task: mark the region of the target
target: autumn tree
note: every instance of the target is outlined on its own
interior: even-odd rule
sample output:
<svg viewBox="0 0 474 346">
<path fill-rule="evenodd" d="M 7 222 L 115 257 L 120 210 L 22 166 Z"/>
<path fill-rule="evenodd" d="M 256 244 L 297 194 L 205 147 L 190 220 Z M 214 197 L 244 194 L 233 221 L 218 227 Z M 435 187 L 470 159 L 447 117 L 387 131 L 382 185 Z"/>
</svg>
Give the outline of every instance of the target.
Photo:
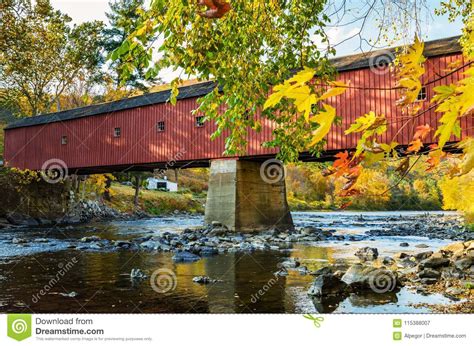
<svg viewBox="0 0 474 346">
<path fill-rule="evenodd" d="M 106 54 L 109 55 L 114 51 L 120 47 L 127 37 L 137 30 L 143 24 L 142 15 L 144 8 L 144 0 L 115 0 L 109 2 L 110 10 L 106 15 L 109 21 L 109 25 L 104 30 L 105 41 L 104 46 Z M 119 57 L 111 62 L 110 68 L 112 71 L 117 86 L 121 85 L 123 80 L 125 85 L 135 89 L 146 90 L 147 86 L 145 83 L 145 72 L 148 64 L 138 64 L 133 67 L 129 65 L 125 59 Z M 141 45 L 137 45 L 137 54 L 146 56 L 149 52 Z M 147 82 L 151 83 L 155 81 L 154 78 L 149 78 Z M 121 79 L 124 74 L 128 78 Z"/>
<path fill-rule="evenodd" d="M 71 19 L 66 15 L 52 8 L 49 0 L 2 0 L 0 4 L 0 79 L 0 97 L 22 116 L 35 115 L 53 110 L 60 101 L 60 97 L 65 94 L 79 81 L 90 85 L 100 80 L 102 74 L 101 65 L 104 56 L 101 54 L 102 38 L 101 32 L 104 25 L 100 22 L 87 22 L 80 25 L 70 25 Z"/>
</svg>

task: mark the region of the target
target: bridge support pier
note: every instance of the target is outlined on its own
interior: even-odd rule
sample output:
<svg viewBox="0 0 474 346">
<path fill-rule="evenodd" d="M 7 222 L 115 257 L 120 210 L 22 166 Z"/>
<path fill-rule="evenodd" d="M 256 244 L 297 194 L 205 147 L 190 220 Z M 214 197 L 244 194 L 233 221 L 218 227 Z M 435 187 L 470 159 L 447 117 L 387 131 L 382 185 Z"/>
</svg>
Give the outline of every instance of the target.
<svg viewBox="0 0 474 346">
<path fill-rule="evenodd" d="M 264 163 L 235 159 L 224 159 L 222 160 L 212 160 L 211 165 L 205 216 L 206 223 L 219 222 L 230 230 L 245 231 L 261 230 L 275 228 L 283 230 L 294 228 L 293 221 L 289 209 L 286 197 L 286 186 L 284 176 L 284 168 L 275 159 Z"/>
</svg>

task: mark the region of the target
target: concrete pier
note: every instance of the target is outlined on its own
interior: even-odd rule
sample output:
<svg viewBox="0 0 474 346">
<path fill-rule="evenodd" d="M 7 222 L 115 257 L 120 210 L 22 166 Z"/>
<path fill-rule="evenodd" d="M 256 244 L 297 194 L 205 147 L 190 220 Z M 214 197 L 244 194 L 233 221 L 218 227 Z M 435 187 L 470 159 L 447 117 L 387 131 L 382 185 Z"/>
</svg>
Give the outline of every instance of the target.
<svg viewBox="0 0 474 346">
<path fill-rule="evenodd" d="M 276 228 L 284 230 L 293 228 L 293 221 L 289 209 L 286 197 L 286 186 L 284 176 L 284 167 L 275 160 L 271 160 L 264 163 L 234 159 L 212 160 L 211 166 L 205 216 L 205 221 L 209 223 L 216 221 L 224 225 L 230 230 L 249 231 Z"/>
</svg>

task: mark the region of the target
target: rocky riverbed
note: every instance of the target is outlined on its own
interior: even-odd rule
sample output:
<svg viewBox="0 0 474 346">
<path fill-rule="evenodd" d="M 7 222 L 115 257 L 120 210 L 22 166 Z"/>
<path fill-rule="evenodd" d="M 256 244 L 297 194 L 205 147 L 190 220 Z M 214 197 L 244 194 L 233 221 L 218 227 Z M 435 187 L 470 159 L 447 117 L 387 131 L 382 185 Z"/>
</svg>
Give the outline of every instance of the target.
<svg viewBox="0 0 474 346">
<path fill-rule="evenodd" d="M 296 227 L 293 231 L 272 229 L 264 232 L 248 233 L 231 232 L 217 222 L 204 228 L 201 216 L 180 215 L 163 218 L 104 222 L 73 226 L 46 226 L 34 228 L 26 225 L 4 228 L 0 234 L 0 293 L 0 310 L 15 311 L 26 305 L 34 311 L 67 312 L 75 309 L 64 303 L 71 299 L 82 304 L 87 303 L 91 312 L 129 312 L 140 301 L 140 310 L 147 312 L 187 312 L 191 307 L 200 312 L 334 312 L 430 312 L 441 307 L 463 311 L 470 310 L 472 273 L 472 233 L 462 227 L 457 214 L 404 212 L 400 213 L 294 213 Z M 69 263 L 71 258 L 76 258 L 75 270 L 67 273 L 61 280 L 61 287 L 56 287 L 39 302 L 32 304 L 31 297 L 57 272 L 57 263 Z M 177 285 L 169 292 L 157 295 L 151 281 L 159 268 L 169 270 Z M 446 250 L 455 240 L 459 251 Z M 442 263 L 432 266 L 430 261 Z M 99 294 L 100 299 L 89 299 Z"/>
</svg>

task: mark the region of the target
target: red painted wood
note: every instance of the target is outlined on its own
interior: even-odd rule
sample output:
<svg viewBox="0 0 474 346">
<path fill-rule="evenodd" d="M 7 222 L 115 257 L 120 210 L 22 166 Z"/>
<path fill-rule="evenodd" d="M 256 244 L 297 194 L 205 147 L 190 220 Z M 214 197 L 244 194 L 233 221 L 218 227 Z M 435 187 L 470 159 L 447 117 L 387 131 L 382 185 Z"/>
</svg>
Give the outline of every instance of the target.
<svg viewBox="0 0 474 346">
<path fill-rule="evenodd" d="M 40 169 L 45 161 L 53 158 L 63 160 L 70 169 L 163 163 L 186 162 L 223 158 L 225 135 L 213 141 L 208 138 L 216 129 L 216 125 L 210 122 L 205 123 L 204 127 L 195 127 L 195 116 L 191 111 L 197 107 L 196 99 L 178 100 L 177 105 L 159 104 L 111 113 L 43 125 L 11 129 L 5 131 L 5 161 L 8 166 L 33 169 Z M 401 144 L 408 144 L 413 136 L 415 126 L 428 124 L 435 129 L 440 115 L 431 110 L 400 130 L 401 123 L 393 119 L 402 115 L 401 110 L 394 104 L 398 96 L 396 90 L 362 90 L 350 89 L 345 93 L 329 101 L 337 108 L 337 114 L 342 117 L 342 125 L 333 127 L 327 139 L 326 149 L 330 151 L 352 149 L 356 146 L 358 134 L 346 136 L 344 132 L 356 118 L 372 110 L 379 114 L 385 114 L 388 120 L 388 131 L 379 139 L 385 142 L 393 140 Z M 355 86 L 365 86 L 373 88 L 389 88 L 395 86 L 395 79 L 388 69 L 383 73 L 376 73 L 370 69 L 360 69 L 340 73 L 338 78 Z M 248 156 L 264 156 L 276 154 L 276 150 L 262 148 L 262 143 L 270 139 L 274 126 L 270 121 L 262 119 L 262 132 L 256 133 L 249 129 Z M 450 62 L 460 58 L 458 54 L 430 58 L 426 65 L 427 72 L 423 79 L 424 84 L 438 77 L 436 73 L 443 73 Z M 444 79 L 427 86 L 428 99 L 433 96 L 433 87 L 443 84 L 452 83 L 462 77 L 462 70 Z M 473 128 L 474 122 L 472 118 L 462 118 L 463 137 L 474 134 Z M 160 121 L 165 121 L 165 131 L 159 133 L 155 125 Z M 121 127 L 121 138 L 114 138 L 115 127 Z M 64 135 L 68 137 L 68 145 L 61 145 L 61 139 Z M 422 101 L 423 110 L 430 106 L 428 101 Z M 431 134 L 428 142 L 434 142 Z"/>
</svg>

